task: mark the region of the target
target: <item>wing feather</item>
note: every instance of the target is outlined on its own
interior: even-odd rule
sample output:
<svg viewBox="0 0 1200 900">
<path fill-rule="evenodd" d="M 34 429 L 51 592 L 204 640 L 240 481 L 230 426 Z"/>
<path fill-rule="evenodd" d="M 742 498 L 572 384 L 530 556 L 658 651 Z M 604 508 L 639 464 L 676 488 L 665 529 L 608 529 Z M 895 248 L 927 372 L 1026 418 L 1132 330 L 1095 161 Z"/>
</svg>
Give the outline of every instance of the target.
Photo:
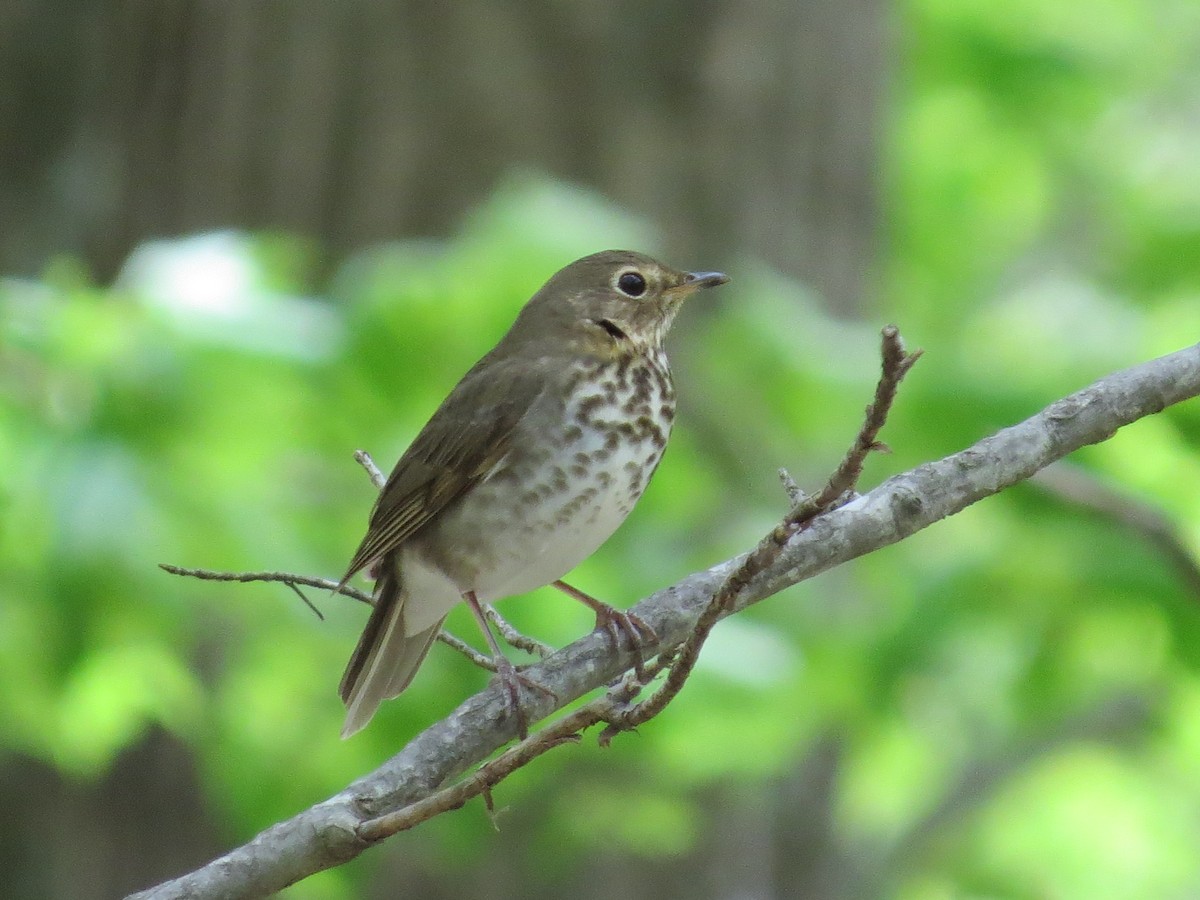
<svg viewBox="0 0 1200 900">
<path fill-rule="evenodd" d="M 456 386 L 395 466 L 375 504 L 367 532 L 349 564 L 342 585 L 376 559 L 394 551 L 418 533 L 433 518 L 492 472 L 507 454 L 515 429 L 544 392 L 547 367 L 542 360 L 517 359 L 501 362 L 492 361 L 483 375 L 485 357 Z"/>
</svg>

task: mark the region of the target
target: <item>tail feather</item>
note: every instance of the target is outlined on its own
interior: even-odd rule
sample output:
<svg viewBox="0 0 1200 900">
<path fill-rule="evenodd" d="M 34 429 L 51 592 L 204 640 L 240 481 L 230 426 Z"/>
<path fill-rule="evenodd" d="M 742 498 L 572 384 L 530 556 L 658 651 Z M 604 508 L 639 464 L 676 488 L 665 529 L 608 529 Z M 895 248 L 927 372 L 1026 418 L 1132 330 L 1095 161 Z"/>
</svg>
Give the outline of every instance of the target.
<svg viewBox="0 0 1200 900">
<path fill-rule="evenodd" d="M 377 587 L 375 608 L 351 657 L 339 686 L 339 695 L 348 708 L 341 736 L 346 739 L 368 724 L 381 702 L 396 696 L 408 686 L 428 651 L 441 626 L 440 620 L 433 626 L 412 634 L 406 633 L 404 616 L 407 594 L 393 566 L 385 565 Z"/>
</svg>

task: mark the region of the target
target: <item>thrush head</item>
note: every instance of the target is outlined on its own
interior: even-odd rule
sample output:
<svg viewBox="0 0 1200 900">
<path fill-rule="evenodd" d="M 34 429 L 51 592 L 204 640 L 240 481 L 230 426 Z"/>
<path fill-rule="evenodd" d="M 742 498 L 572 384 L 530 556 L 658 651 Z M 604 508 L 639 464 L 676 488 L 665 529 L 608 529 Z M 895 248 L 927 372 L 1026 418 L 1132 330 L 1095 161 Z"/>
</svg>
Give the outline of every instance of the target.
<svg viewBox="0 0 1200 900">
<path fill-rule="evenodd" d="M 608 357 L 623 350 L 641 352 L 661 346 L 664 337 L 685 299 L 697 290 L 726 283 L 729 277 L 719 272 L 682 272 L 643 254 L 621 250 L 607 250 L 584 257 L 558 271 L 525 305 L 504 342 L 563 340 L 572 351 Z"/>
</svg>

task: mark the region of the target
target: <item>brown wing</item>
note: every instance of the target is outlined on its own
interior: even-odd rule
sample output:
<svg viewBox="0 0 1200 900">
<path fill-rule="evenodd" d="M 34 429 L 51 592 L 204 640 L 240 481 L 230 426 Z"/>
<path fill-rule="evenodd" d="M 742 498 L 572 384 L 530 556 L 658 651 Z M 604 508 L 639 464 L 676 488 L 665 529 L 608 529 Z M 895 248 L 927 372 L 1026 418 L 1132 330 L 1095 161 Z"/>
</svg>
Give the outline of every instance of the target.
<svg viewBox="0 0 1200 900">
<path fill-rule="evenodd" d="M 514 429 L 541 394 L 545 384 L 543 364 L 538 360 L 517 359 L 485 365 L 483 360 L 464 377 L 439 408 L 395 466 L 373 509 L 368 531 L 348 567 L 343 584 L 372 561 L 399 548 L 438 513 L 488 475 L 507 453 Z"/>
</svg>

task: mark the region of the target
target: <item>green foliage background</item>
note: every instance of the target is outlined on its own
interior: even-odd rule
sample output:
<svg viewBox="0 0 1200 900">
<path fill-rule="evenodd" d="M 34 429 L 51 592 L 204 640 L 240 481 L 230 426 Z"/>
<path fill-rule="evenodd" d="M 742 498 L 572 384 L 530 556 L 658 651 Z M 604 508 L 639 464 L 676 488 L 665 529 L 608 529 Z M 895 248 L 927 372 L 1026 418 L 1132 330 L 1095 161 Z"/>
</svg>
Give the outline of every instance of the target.
<svg viewBox="0 0 1200 900">
<path fill-rule="evenodd" d="M 340 742 L 336 682 L 365 614 L 355 603 L 317 596 L 322 623 L 283 587 L 209 585 L 167 577 L 155 563 L 339 575 L 364 526 L 373 490 L 350 453 L 364 446 L 387 468 L 461 373 L 502 333 L 525 298 L 565 261 L 608 245 L 655 250 L 664 234 L 576 187 L 516 174 L 448 243 L 408 242 L 363 251 L 318 282 L 316 249 L 285 235 L 214 235 L 139 249 L 115 287 L 99 288 L 69 259 L 50 262 L 41 282 L 0 282 L 0 679 L 0 755 L 37 757 L 86 784 L 153 727 L 166 728 L 195 750 L 213 814 L 233 843 L 343 787 L 484 684 L 482 674 L 440 647 L 410 691 L 356 739 Z M 560 751 L 504 784 L 497 796 L 528 829 L 526 877 L 564 881 L 586 847 L 657 858 L 692 850 L 713 808 L 702 799 L 714 784 L 753 792 L 791 771 L 819 739 L 833 734 L 848 749 L 834 795 L 835 832 L 843 852 L 874 860 L 877 891 L 888 896 L 1169 897 L 1200 891 L 1200 605 L 1160 553 L 1125 528 L 1024 484 L 896 546 L 790 591 L 719 627 L 687 691 L 662 719 L 603 753 L 590 742 Z M 1009 4 L 915 0 L 905 8 L 907 51 L 889 122 L 888 218 L 875 307 L 863 323 L 831 319 L 814 296 L 745 258 L 671 261 L 731 272 L 734 282 L 685 312 L 671 345 L 683 405 L 671 449 L 643 503 L 614 539 L 574 577 L 581 587 L 622 604 L 746 548 L 785 511 L 777 466 L 816 486 L 850 441 L 877 373 L 877 327 L 891 320 L 927 354 L 908 379 L 885 437 L 895 453 L 871 459 L 865 484 L 958 449 L 1112 370 L 1194 342 L 1200 335 L 1200 125 L 1196 124 L 1200 9 L 1193 1 Z M 1193 402 L 1136 425 L 1072 460 L 1097 478 L 1165 511 L 1194 551 L 1200 543 L 1200 406 Z M 478 859 L 493 838 L 483 810 L 471 806 L 404 837 L 400 852 L 433 869 Z M 584 612 L 546 592 L 505 606 L 519 627 L 561 645 L 591 627 Z M 293 888 L 295 897 L 352 897 L 378 862 L 378 854 Z M 226 278 L 226 304 L 198 304 L 189 284 Z M 455 614 L 451 630 L 473 636 L 468 617 Z"/>
</svg>

